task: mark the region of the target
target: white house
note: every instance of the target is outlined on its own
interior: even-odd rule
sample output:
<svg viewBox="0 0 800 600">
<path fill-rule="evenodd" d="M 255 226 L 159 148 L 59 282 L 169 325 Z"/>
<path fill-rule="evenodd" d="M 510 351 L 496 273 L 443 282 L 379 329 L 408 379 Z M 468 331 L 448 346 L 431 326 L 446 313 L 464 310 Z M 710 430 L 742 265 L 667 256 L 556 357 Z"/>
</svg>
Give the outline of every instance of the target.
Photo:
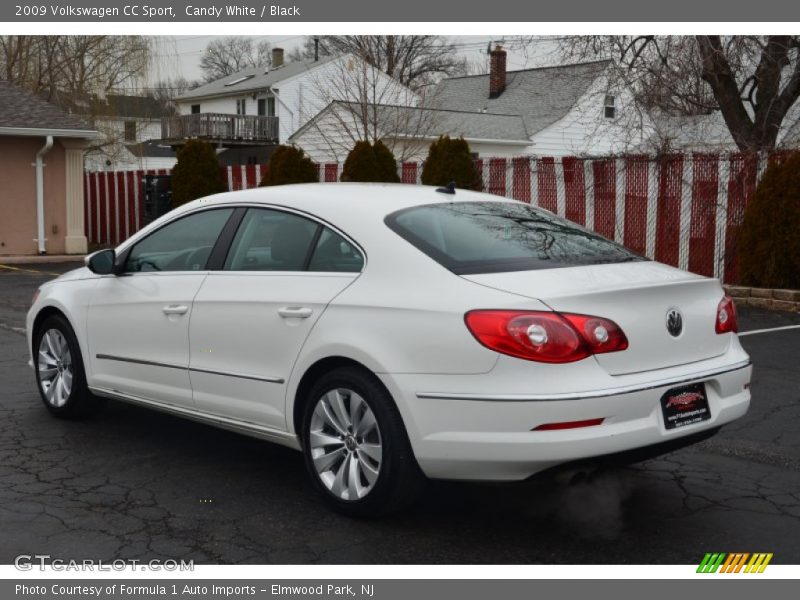
<svg viewBox="0 0 800 600">
<path fill-rule="evenodd" d="M 440 136 L 463 137 L 476 157 L 511 157 L 523 154 L 531 142 L 526 136 L 524 120 L 518 115 L 505 115 L 379 104 L 375 105 L 337 101 L 330 104 L 291 136 L 288 142 L 301 148 L 316 162 L 343 162 L 358 139 L 381 139 L 399 161 L 416 161 L 425 159 L 430 144 Z"/>
<path fill-rule="evenodd" d="M 171 113 L 167 103 L 150 96 L 139 96 L 120 94 L 108 94 L 102 97 L 66 98 L 55 98 L 55 103 L 68 112 L 79 116 L 90 123 L 99 134 L 86 151 L 85 168 L 89 171 L 151 169 L 171 168 L 176 161 L 174 150 L 168 146 L 161 146 L 155 141 L 161 137 L 161 118 Z"/>
<path fill-rule="evenodd" d="M 524 155 L 553 156 L 588 156 L 621 153 L 638 146 L 651 135 L 651 123 L 646 119 L 640 123 L 641 112 L 633 110 L 633 99 L 630 93 L 613 89 L 607 76 L 610 61 L 601 61 L 506 72 L 506 51 L 497 46 L 491 53 L 490 72 L 486 74 L 443 79 L 427 97 L 422 108 L 413 109 L 362 103 L 332 103 L 289 138 L 289 142 L 301 146 L 315 161 L 342 161 L 356 139 L 365 139 L 360 129 L 366 129 L 364 121 L 370 121 L 372 129 L 366 139 L 381 138 L 400 160 L 419 160 L 425 157 L 429 143 L 441 135 L 465 138 L 476 157 L 510 157 Z"/>
<path fill-rule="evenodd" d="M 523 153 L 541 156 L 587 156 L 619 153 L 638 145 L 650 135 L 649 124 L 637 122 L 638 115 L 633 114 L 633 99 L 630 93 L 612 88 L 607 77 L 610 61 L 599 61 L 512 71 L 506 71 L 506 52 L 499 46 L 490 52 L 490 72 L 486 74 L 445 79 L 440 82 L 433 96 L 433 101 L 437 107 L 451 110 L 519 116 L 525 122 L 525 135 L 530 142 Z"/>
<path fill-rule="evenodd" d="M 739 150 L 720 111 L 716 110 L 708 114 L 684 116 L 652 115 L 653 129 L 650 138 L 643 143 L 641 151 L 648 153 L 674 152 L 717 153 L 739 152 Z M 796 103 L 787 112 L 781 124 L 775 146 L 780 149 L 795 149 L 800 147 L 800 103 Z"/>
<path fill-rule="evenodd" d="M 418 102 L 415 94 L 384 73 L 351 54 L 313 60 L 284 63 L 282 49 L 274 48 L 271 66 L 250 68 L 191 90 L 176 99 L 180 116 L 162 119 L 162 139 L 176 145 L 189 138 L 202 138 L 228 149 L 221 156 L 222 161 L 238 164 L 264 162 L 271 147 L 287 141 L 294 133 L 333 101 L 358 101 L 367 96 L 380 103 L 410 105 Z"/>
</svg>

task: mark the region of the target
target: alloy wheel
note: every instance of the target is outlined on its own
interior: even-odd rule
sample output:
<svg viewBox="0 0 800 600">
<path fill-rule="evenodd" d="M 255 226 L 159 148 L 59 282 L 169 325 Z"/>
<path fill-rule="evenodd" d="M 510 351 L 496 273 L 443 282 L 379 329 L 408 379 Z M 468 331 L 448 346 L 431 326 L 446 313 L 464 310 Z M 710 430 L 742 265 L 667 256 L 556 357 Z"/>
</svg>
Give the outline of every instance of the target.
<svg viewBox="0 0 800 600">
<path fill-rule="evenodd" d="M 73 380 L 73 369 L 72 358 L 67 341 L 62 332 L 57 329 L 49 329 L 42 336 L 39 345 L 37 366 L 40 386 L 48 403 L 55 407 L 62 407 L 67 401 L 71 393 Z"/>
<path fill-rule="evenodd" d="M 337 388 L 327 392 L 317 401 L 311 419 L 309 435 L 309 447 L 315 470 L 320 480 L 331 493 L 340 500 L 354 501 L 364 498 L 373 488 L 379 476 L 383 457 L 383 449 L 379 427 L 373 411 L 362 397 L 351 389 Z"/>
</svg>

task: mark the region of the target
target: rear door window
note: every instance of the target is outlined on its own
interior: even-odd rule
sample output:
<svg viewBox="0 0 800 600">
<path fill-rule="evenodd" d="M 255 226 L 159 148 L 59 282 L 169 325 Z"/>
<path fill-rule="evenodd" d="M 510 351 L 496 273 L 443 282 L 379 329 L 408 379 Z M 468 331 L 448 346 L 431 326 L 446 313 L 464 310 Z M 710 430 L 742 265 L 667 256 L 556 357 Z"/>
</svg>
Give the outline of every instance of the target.
<svg viewBox="0 0 800 600">
<path fill-rule="evenodd" d="M 353 272 L 361 272 L 364 263 L 362 255 L 356 247 L 336 232 L 326 227 L 322 231 L 308 267 L 308 271 Z"/>
<path fill-rule="evenodd" d="M 241 223 L 233 240 L 224 265 L 224 270 L 243 271 L 303 271 L 320 227 L 319 223 L 295 214 L 271 209 L 250 208 Z"/>
</svg>

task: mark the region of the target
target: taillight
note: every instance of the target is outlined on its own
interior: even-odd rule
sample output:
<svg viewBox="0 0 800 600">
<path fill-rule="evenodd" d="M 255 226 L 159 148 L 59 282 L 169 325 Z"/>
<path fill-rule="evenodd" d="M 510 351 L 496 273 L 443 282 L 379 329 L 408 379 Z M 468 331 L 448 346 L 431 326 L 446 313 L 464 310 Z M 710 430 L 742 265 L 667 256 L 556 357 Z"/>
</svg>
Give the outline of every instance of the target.
<svg viewBox="0 0 800 600">
<path fill-rule="evenodd" d="M 738 332 L 738 325 L 735 305 L 732 299 L 727 295 L 718 303 L 715 328 L 717 334 L 732 332 L 734 333 Z"/>
<path fill-rule="evenodd" d="M 551 363 L 564 363 L 577 361 L 594 354 L 624 350 L 628 345 L 627 339 L 621 329 L 613 321 L 593 316 L 542 311 L 476 310 L 465 314 L 465 322 L 470 331 L 481 344 L 497 352 L 528 360 Z"/>
<path fill-rule="evenodd" d="M 627 349 L 628 341 L 625 335 L 617 324 L 610 320 L 593 316 L 563 313 L 562 316 L 566 319 L 579 331 L 590 348 L 592 354 L 608 353 Z"/>
</svg>

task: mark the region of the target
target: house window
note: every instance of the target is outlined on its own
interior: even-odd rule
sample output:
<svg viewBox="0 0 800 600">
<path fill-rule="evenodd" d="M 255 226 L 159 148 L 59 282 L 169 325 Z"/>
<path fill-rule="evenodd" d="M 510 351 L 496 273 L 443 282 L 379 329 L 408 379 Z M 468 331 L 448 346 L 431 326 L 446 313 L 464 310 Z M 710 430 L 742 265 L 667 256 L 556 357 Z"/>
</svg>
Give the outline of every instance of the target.
<svg viewBox="0 0 800 600">
<path fill-rule="evenodd" d="M 195 104 L 191 105 L 191 114 L 199 114 L 200 112 L 200 104 Z"/>
<path fill-rule="evenodd" d="M 124 124 L 124 140 L 127 142 L 135 142 L 137 138 L 137 130 L 135 121 L 126 121 Z"/>
<path fill-rule="evenodd" d="M 616 115 L 615 96 L 611 95 L 605 95 L 604 104 L 604 117 L 607 119 L 614 119 Z"/>
<path fill-rule="evenodd" d="M 237 99 L 236 102 L 236 114 L 239 115 L 245 115 L 246 113 L 246 99 L 242 98 L 243 99 Z"/>
<path fill-rule="evenodd" d="M 263 98 L 258 100 L 258 116 L 275 116 L 275 97 L 269 97 L 267 98 Z"/>
</svg>

